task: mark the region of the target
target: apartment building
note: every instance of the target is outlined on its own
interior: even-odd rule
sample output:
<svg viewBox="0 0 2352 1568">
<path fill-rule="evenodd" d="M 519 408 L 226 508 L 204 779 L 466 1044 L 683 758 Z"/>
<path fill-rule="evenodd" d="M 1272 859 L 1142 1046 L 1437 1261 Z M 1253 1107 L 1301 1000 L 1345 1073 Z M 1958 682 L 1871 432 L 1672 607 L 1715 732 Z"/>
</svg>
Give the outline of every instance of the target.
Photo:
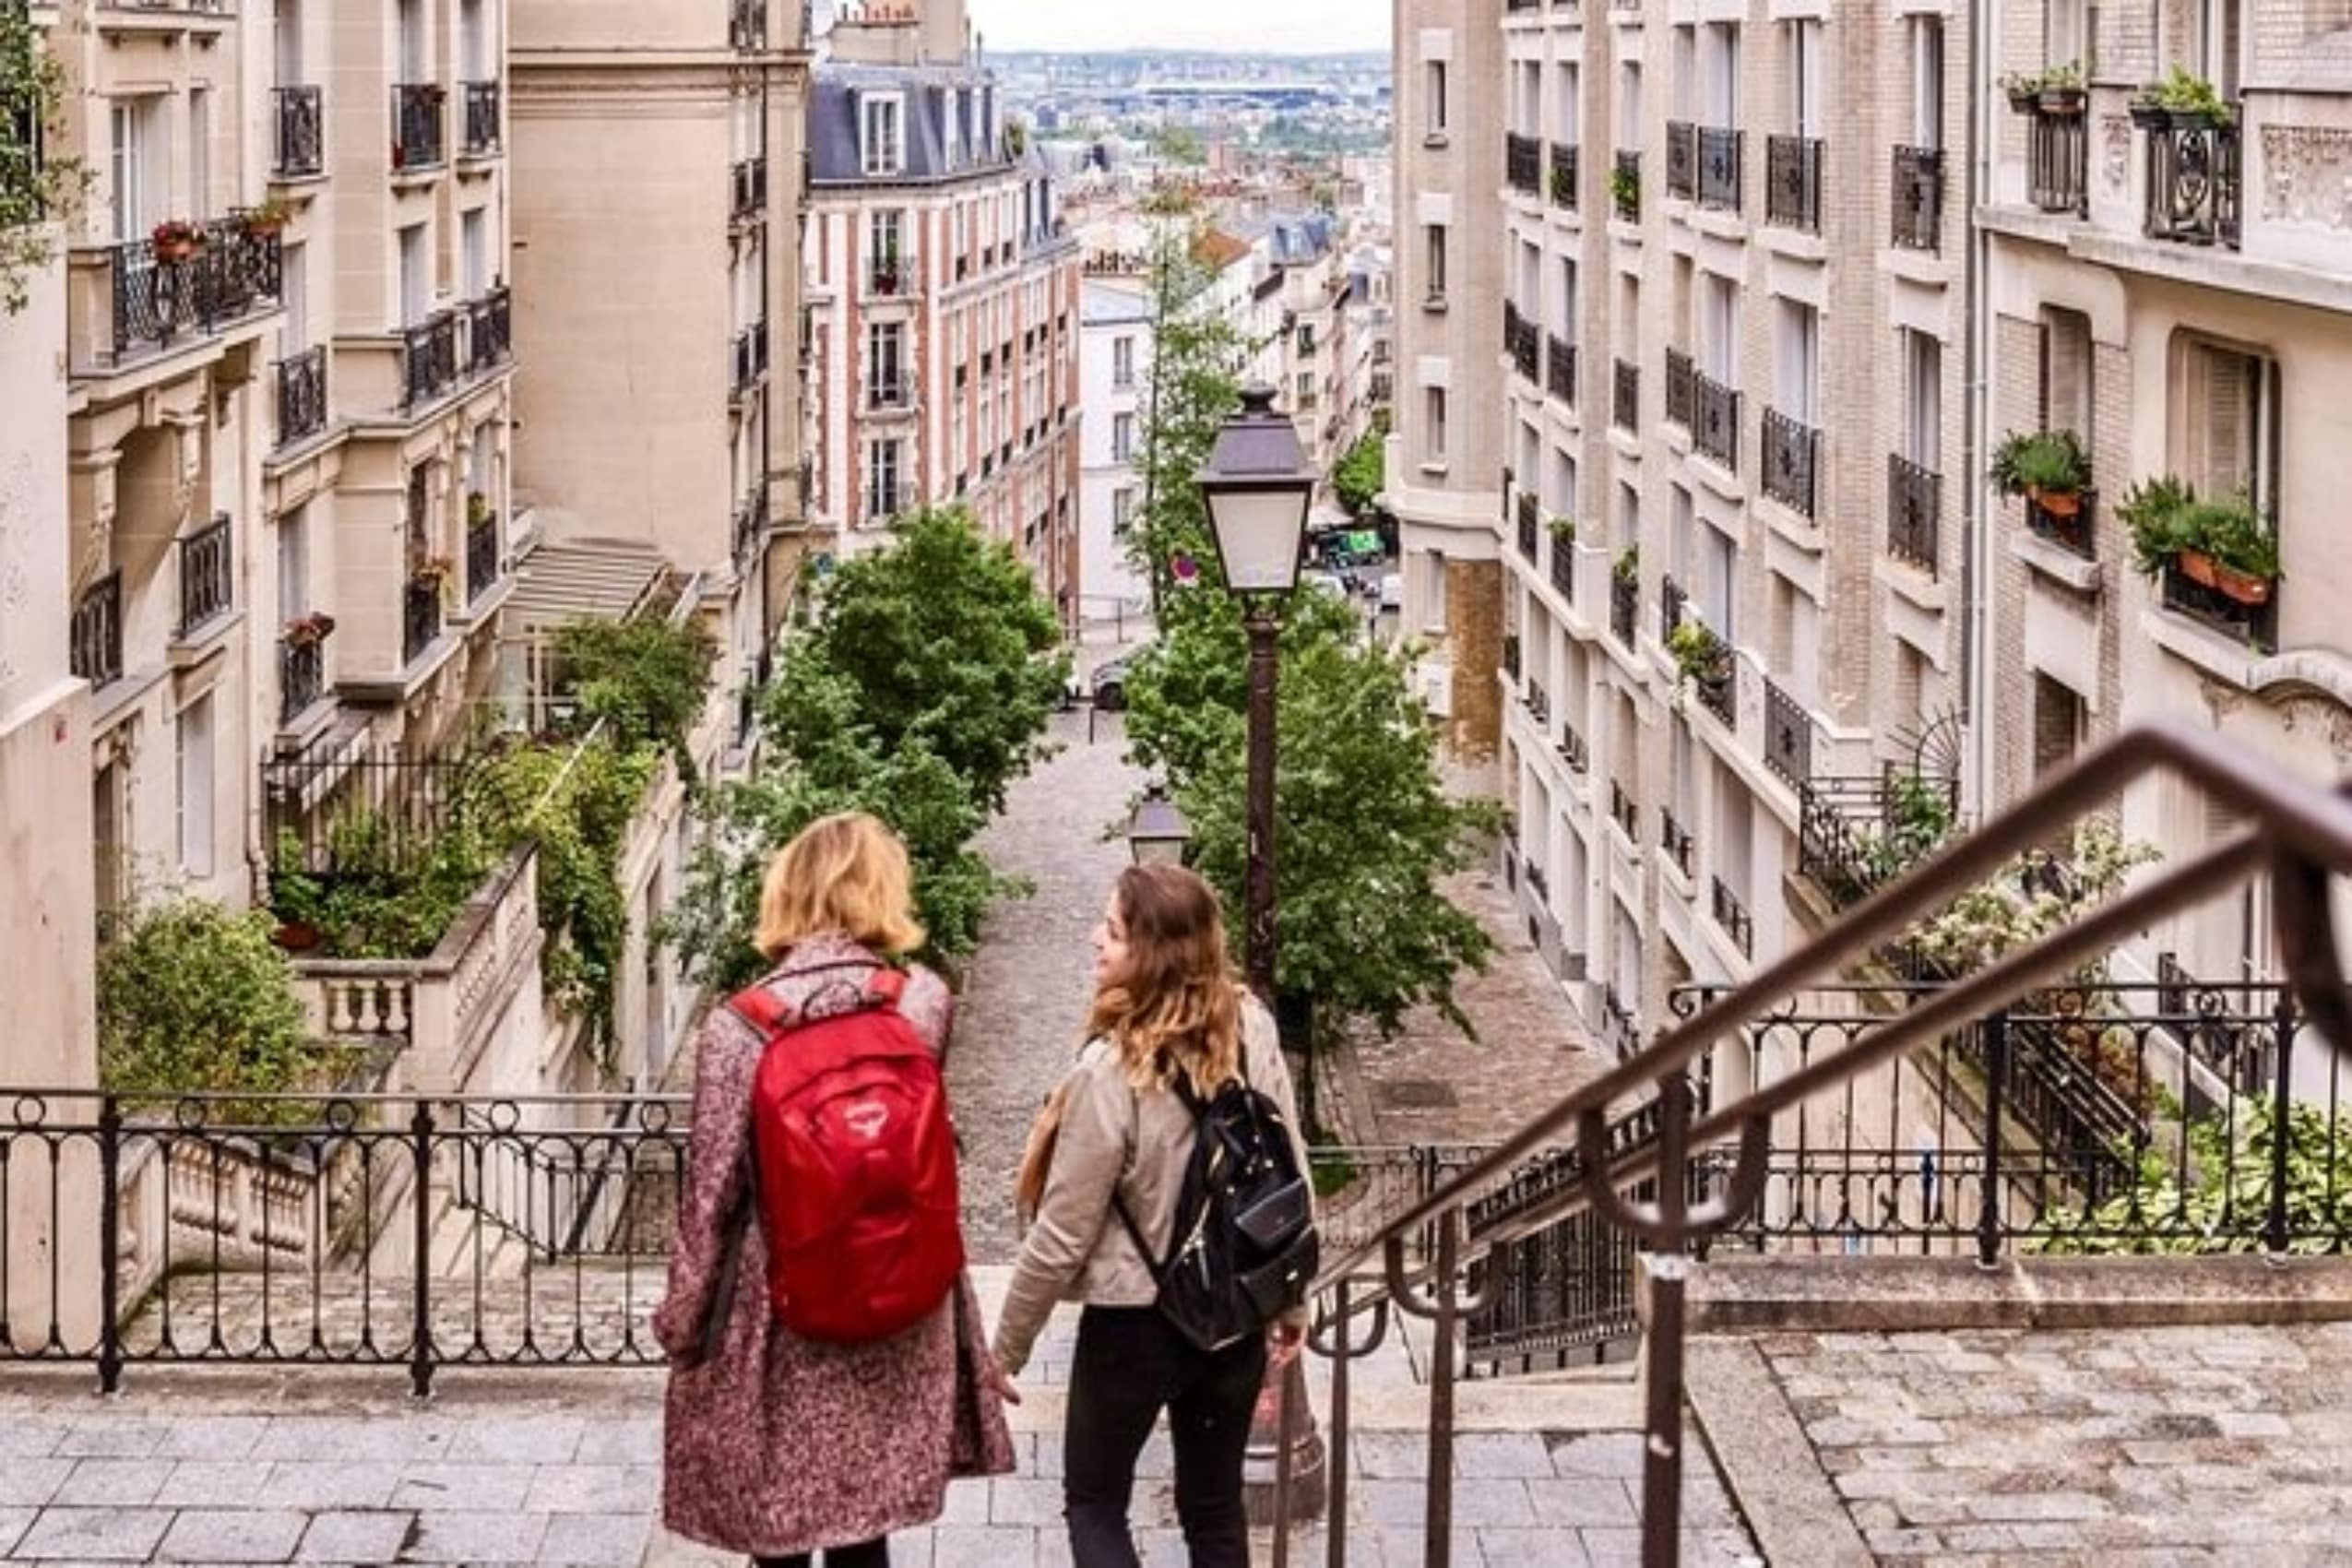
<svg viewBox="0 0 2352 1568">
<path fill-rule="evenodd" d="M 2339 8 L 2306 0 L 2125 0 L 2090 7 L 2074 0 L 2006 0 L 1990 10 L 1979 217 L 1986 242 L 1984 450 L 2016 434 L 2073 432 L 2090 457 L 2089 491 L 2072 510 L 1988 493 L 1979 570 L 1989 622 L 1976 790 L 1998 807 L 2087 742 L 2155 716 L 2212 726 L 2236 747 L 2322 779 L 2352 770 L 2352 644 L 2334 617 L 2352 588 L 2352 535 L 2340 499 L 2352 490 L 2352 450 L 2340 434 L 2352 380 L 2352 223 L 2343 174 L 2346 116 L 2352 112 L 2352 32 Z M 2135 485 L 2170 478 L 2239 509 L 2275 551 L 2275 572 L 2217 576 L 2174 550 L 2143 562 L 2122 512 Z M 2236 905 L 2206 909 L 2160 927 L 2136 956 L 2162 979 L 2226 981 L 2279 973 L 2269 914 L 2260 887 Z M 2126 830 L 2179 860 L 2231 830 L 2230 819 L 2184 786 L 2150 780 L 2122 802 Z M 2177 67 L 2205 85 L 2228 113 L 2134 107 L 2144 89 Z M 2068 65 L 2043 91 L 2031 84 Z"/>
<path fill-rule="evenodd" d="M 1942 479 L 1964 444 L 1967 228 L 1943 150 L 1965 131 L 1967 33 L 1940 8 L 1843 6 L 1795 17 L 1758 5 L 1696 13 L 1506 2 L 1493 28 L 1399 25 L 1400 169 L 1444 177 L 1404 213 L 1400 400 L 1396 507 L 1406 522 L 1409 615 L 1434 630 L 1455 620 L 1455 549 L 1478 558 L 1479 524 L 1500 532 L 1498 786 L 1515 823 L 1511 869 L 1535 940 L 1598 1028 L 1622 1045 L 1657 1025 L 1670 986 L 1740 977 L 1827 916 L 1800 874 L 1807 813 L 1871 813 L 1891 770 L 1950 787 L 1957 753 L 1941 741 L 1962 694 L 1964 504 Z M 1503 305 L 1484 342 L 1456 336 L 1459 268 L 1494 266 Z M 1457 492 L 1455 457 L 1496 429 L 1495 468 L 1472 469 Z M 1455 631 L 1447 678 L 1455 704 L 1478 678 Z"/>
<path fill-rule="evenodd" d="M 996 81 L 975 59 L 960 0 L 924 0 L 919 5 L 872 6 L 837 20 L 812 86 L 807 278 L 812 348 L 807 394 L 817 409 L 811 512 L 827 548 L 846 554 L 873 547 L 897 515 L 915 505 L 962 502 L 992 536 L 1014 544 L 1069 619 L 1078 593 L 1080 247 L 1058 212 L 1051 176 L 1020 125 L 1008 123 Z"/>
<path fill-rule="evenodd" d="M 526 430 L 516 485 L 535 525 L 514 638 L 582 612 L 581 584 L 639 584 L 661 567 L 697 577 L 721 648 L 720 685 L 741 691 L 763 680 L 774 635 L 802 590 L 808 552 L 802 246 L 810 53 L 802 6 L 773 0 L 657 8 L 586 8 L 569 0 L 515 0 L 513 66 L 519 310 L 526 340 L 540 348 L 517 375 L 517 410 Z M 739 741 L 749 741 L 749 706 L 738 702 Z M 605 613 L 626 608 L 624 594 L 604 595 Z M 629 265 L 610 266 L 624 232 Z"/>
<path fill-rule="evenodd" d="M 1081 330 L 1082 484 L 1079 515 L 1078 620 L 1082 624 L 1121 621 L 1149 610 L 1149 588 L 1127 558 L 1127 533 L 1143 503 L 1143 480 L 1138 466 L 1156 337 L 1151 290 L 1141 278 L 1087 277 L 1082 291 Z"/>
</svg>

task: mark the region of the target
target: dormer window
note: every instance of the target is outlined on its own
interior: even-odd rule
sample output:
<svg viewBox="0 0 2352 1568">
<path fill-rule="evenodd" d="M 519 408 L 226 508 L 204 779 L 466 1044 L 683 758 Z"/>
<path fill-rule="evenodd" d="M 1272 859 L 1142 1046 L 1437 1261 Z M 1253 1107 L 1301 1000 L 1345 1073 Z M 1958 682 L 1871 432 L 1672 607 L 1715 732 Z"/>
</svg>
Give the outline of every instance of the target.
<svg viewBox="0 0 2352 1568">
<path fill-rule="evenodd" d="M 861 121 L 862 170 L 867 176 L 895 176 L 904 170 L 903 99 L 896 94 L 863 97 L 861 101 Z"/>
</svg>

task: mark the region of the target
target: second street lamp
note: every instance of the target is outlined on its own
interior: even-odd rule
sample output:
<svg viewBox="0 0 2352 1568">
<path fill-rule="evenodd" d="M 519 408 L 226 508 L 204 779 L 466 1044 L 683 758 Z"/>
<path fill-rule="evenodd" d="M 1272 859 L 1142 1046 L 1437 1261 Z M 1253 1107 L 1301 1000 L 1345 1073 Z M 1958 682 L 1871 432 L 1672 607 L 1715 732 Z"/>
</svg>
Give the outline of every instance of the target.
<svg viewBox="0 0 2352 1568">
<path fill-rule="evenodd" d="M 1258 386 L 1242 392 L 1242 409 L 1221 426 L 1206 468 L 1197 476 L 1228 591 L 1242 602 L 1248 642 L 1247 825 L 1244 964 L 1249 984 L 1270 1008 L 1275 1002 L 1276 943 L 1275 762 L 1277 674 L 1281 607 L 1297 587 L 1303 556 L 1309 509 L 1316 480 L 1290 420 L 1275 410 L 1273 389 Z"/>
<path fill-rule="evenodd" d="M 1182 865 L 1187 860 L 1192 838 L 1191 826 L 1179 806 L 1170 798 L 1164 786 L 1152 784 L 1133 813 L 1127 836 L 1135 865 L 1160 864 Z"/>
</svg>

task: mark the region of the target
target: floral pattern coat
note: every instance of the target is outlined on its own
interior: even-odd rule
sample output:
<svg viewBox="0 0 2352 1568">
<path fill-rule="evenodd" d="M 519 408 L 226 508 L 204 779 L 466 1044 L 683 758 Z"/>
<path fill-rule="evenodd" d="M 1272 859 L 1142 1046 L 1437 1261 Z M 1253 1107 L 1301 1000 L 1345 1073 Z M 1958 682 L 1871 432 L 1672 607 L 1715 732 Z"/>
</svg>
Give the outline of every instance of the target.
<svg viewBox="0 0 2352 1568">
<path fill-rule="evenodd" d="M 846 1346 L 800 1340 L 773 1317 L 766 1294 L 765 1242 L 755 1223 L 745 1228 L 733 1294 L 716 1356 L 696 1366 L 706 1313 L 719 1288 L 731 1216 L 741 1200 L 751 1084 L 762 1052 L 762 1037 L 730 1009 L 718 1009 L 704 1029 L 698 1046 L 690 1169 L 681 1198 L 665 1301 L 654 1316 L 654 1334 L 673 1360 L 666 1408 L 664 1515 L 671 1531 L 730 1551 L 777 1557 L 873 1538 L 938 1518 L 950 1478 L 1010 1473 L 1016 1460 L 1001 1402 L 984 1376 L 988 1349 L 968 1274 L 932 1318 L 887 1340 Z M 765 981 L 800 1016 L 818 1019 L 854 1006 L 878 960 L 844 935 L 803 942 Z M 935 1051 L 944 1054 L 953 1000 L 937 976 L 918 969 L 904 991 L 900 1010 Z"/>
</svg>

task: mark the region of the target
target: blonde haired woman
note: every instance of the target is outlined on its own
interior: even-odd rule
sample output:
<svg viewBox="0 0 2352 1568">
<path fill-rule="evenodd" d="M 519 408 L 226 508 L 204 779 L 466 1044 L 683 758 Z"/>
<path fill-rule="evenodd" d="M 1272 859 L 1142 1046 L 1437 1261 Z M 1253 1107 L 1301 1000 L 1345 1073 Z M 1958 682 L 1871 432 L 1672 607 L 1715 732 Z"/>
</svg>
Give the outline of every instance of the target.
<svg viewBox="0 0 2352 1568">
<path fill-rule="evenodd" d="M 1250 1561 L 1241 1469 L 1252 1411 L 1268 1359 L 1268 1341 L 1253 1337 L 1215 1352 L 1198 1349 L 1158 1312 L 1153 1271 L 1113 1209 L 1120 1200 L 1156 1252 L 1164 1257 L 1194 1134 L 1194 1116 L 1175 1087 L 1179 1075 L 1202 1101 L 1237 1075 L 1274 1099 L 1290 1131 L 1299 1170 L 1308 1169 L 1289 1079 L 1270 1015 L 1242 990 L 1232 970 L 1215 893 L 1194 873 L 1175 866 L 1141 866 L 1123 873 L 1095 935 L 1095 992 L 1087 1047 L 1055 1097 L 1060 1119 L 1049 1153 L 1041 1138 L 1024 1177 L 1024 1206 L 1035 1209 L 995 1336 L 996 1357 L 1006 1376 L 1018 1374 L 1058 1301 L 1084 1303 L 1070 1382 L 1064 1447 L 1065 1513 L 1075 1568 L 1133 1568 L 1138 1562 L 1127 1520 L 1137 1457 L 1164 1408 L 1171 1418 L 1177 1508 L 1193 1568 L 1246 1568 Z M 1301 1313 L 1272 1330 L 1277 1354 L 1294 1354 L 1305 1323 Z"/>
<path fill-rule="evenodd" d="M 785 1029 L 867 1005 L 874 977 L 925 940 L 911 912 L 911 874 L 904 846 L 873 816 L 847 813 L 813 823 L 774 859 L 764 884 L 756 944 L 775 968 L 748 993 L 714 1013 L 698 1043 L 691 1156 L 670 1264 L 669 1290 L 653 1329 L 672 1360 L 665 1439 L 665 1517 L 676 1533 L 770 1564 L 807 1565 L 819 1551 L 828 1568 L 885 1568 L 888 1534 L 938 1518 L 950 1478 L 1010 1473 L 1015 1457 L 968 1276 L 927 1319 L 891 1337 L 847 1344 L 800 1339 L 772 1314 L 762 1228 L 748 1216 L 746 1175 L 753 1079 L 766 1050 L 793 1050 L 790 1032 L 771 1038 L 739 1011 L 771 1011 Z M 944 1054 L 951 1022 L 951 996 L 938 977 L 917 967 L 907 977 L 896 1005 L 935 1054 Z"/>
</svg>

